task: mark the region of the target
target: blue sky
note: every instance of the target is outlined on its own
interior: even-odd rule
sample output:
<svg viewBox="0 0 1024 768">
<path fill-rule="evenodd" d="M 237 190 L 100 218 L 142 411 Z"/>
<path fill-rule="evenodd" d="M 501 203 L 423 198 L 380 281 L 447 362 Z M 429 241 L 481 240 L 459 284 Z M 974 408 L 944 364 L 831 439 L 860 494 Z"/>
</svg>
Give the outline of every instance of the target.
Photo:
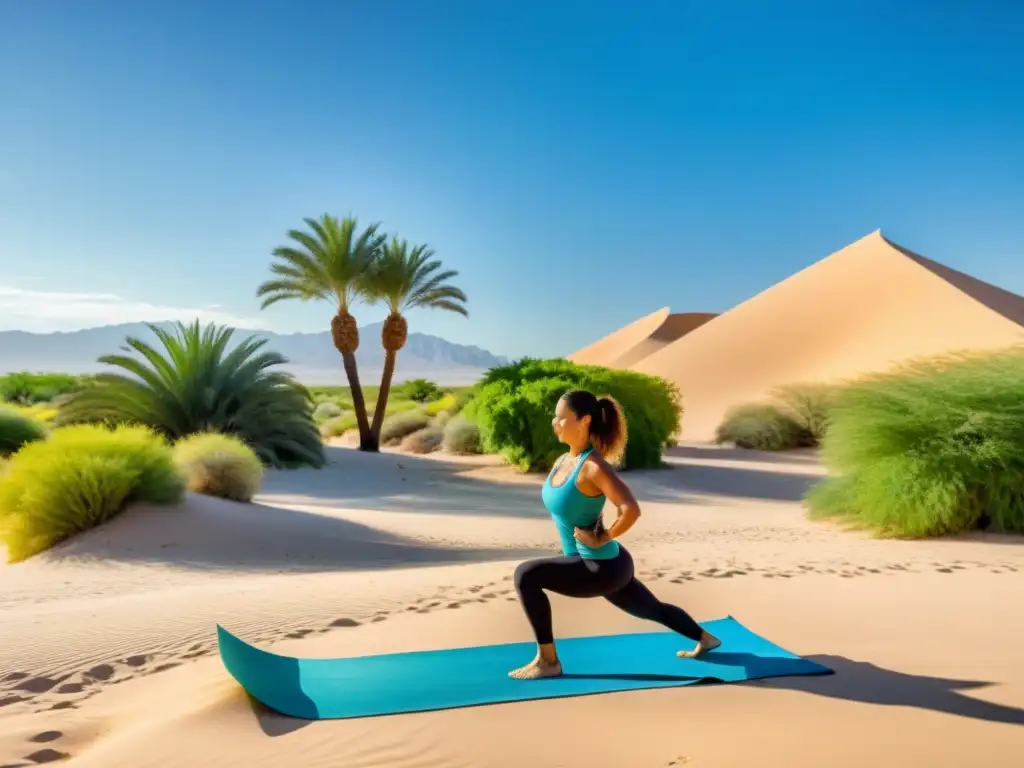
<svg viewBox="0 0 1024 768">
<path fill-rule="evenodd" d="M 0 0 L 0 328 L 67 329 L 124 320 L 196 316 L 287 331 L 325 330 L 332 311 L 328 305 L 281 305 L 261 313 L 254 289 L 268 275 L 269 253 L 305 215 L 348 214 L 434 248 L 470 296 L 471 319 L 414 312 L 411 328 L 510 355 L 562 355 L 661 305 L 680 311 L 722 311 L 877 228 L 906 247 L 1019 293 L 1024 289 L 1024 3 L 990 1 L 654 2 L 637 3 L 438 0 L 196 2 Z M 381 309 L 359 308 L 360 322 L 379 320 Z"/>
</svg>

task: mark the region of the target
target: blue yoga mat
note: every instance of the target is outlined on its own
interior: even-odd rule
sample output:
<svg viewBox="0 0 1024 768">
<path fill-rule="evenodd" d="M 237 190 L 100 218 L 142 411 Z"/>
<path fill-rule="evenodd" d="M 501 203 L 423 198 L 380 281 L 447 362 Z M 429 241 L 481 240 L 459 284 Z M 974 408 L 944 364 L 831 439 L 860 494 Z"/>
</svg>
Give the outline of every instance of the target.
<svg viewBox="0 0 1024 768">
<path fill-rule="evenodd" d="M 558 678 L 524 681 L 509 679 L 507 672 L 532 660 L 537 648 L 530 642 L 330 659 L 306 659 L 278 655 L 253 647 L 218 625 L 219 651 L 226 668 L 245 690 L 273 711 L 305 719 L 337 719 L 423 711 L 535 699 L 565 697 L 639 689 L 673 687 L 707 681 L 732 682 L 770 677 L 828 674 L 833 670 L 788 652 L 747 629 L 731 617 L 704 623 L 704 628 L 724 641 L 721 647 L 696 660 L 678 658 L 675 651 L 692 647 L 692 642 L 666 631 L 558 639 L 558 649 L 565 674 Z"/>
</svg>

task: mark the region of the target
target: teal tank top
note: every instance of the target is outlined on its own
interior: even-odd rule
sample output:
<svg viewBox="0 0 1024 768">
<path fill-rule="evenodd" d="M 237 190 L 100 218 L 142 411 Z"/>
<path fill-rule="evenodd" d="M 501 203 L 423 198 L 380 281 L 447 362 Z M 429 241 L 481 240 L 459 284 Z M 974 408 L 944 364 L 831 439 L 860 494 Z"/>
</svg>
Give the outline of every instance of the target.
<svg viewBox="0 0 1024 768">
<path fill-rule="evenodd" d="M 595 549 L 586 546 L 574 537 L 575 527 L 586 528 L 593 527 L 601 513 L 606 500 L 606 496 L 590 497 L 582 493 L 576 485 L 577 477 L 592 448 L 582 453 L 575 468 L 566 480 L 557 486 L 551 484 L 558 465 L 550 472 L 542 488 L 542 500 L 554 520 L 560 537 L 563 554 L 569 556 L 578 555 L 586 559 L 611 559 L 619 554 L 619 543 L 613 540 Z"/>
</svg>

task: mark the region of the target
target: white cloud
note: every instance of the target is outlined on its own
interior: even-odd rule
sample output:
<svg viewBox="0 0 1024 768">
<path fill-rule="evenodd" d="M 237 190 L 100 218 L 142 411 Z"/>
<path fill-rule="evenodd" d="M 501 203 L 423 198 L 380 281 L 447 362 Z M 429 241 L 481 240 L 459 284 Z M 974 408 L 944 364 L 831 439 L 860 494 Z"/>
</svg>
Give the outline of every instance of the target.
<svg viewBox="0 0 1024 768">
<path fill-rule="evenodd" d="M 0 285 L 0 330 L 21 330 L 38 332 L 69 331 L 105 325 L 134 322 L 177 321 L 190 322 L 198 318 L 202 322 L 211 322 L 249 329 L 266 329 L 267 323 L 259 318 L 239 316 L 225 310 L 222 305 L 210 305 L 206 307 L 177 307 L 130 300 L 113 294 L 30 290 Z"/>
</svg>

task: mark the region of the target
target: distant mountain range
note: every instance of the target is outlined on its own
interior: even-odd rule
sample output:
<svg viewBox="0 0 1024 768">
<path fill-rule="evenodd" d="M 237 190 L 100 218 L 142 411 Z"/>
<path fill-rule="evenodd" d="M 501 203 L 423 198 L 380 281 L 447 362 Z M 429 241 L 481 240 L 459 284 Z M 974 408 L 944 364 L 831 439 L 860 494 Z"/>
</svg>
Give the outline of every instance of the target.
<svg viewBox="0 0 1024 768">
<path fill-rule="evenodd" d="M 145 323 L 134 323 L 98 327 L 72 332 L 37 333 L 19 331 L 0 331 L 0 374 L 26 370 L 36 372 L 93 373 L 109 368 L 96 361 L 100 356 L 119 352 L 127 336 L 133 336 L 159 344 Z M 474 383 L 488 368 L 506 363 L 507 359 L 474 346 L 460 345 L 432 335 L 410 332 L 406 345 L 398 356 L 395 377 L 396 382 L 422 377 L 444 385 L 455 386 Z M 232 339 L 238 341 L 250 335 L 268 339 L 265 348 L 283 355 L 289 362 L 284 368 L 308 385 L 346 384 L 340 356 L 334 346 L 329 332 L 288 334 L 238 329 Z M 361 382 L 366 385 L 377 384 L 381 375 L 384 353 L 380 342 L 381 322 L 360 328 L 360 346 L 357 353 Z M 172 323 L 156 323 L 161 327 L 170 328 Z"/>
</svg>

